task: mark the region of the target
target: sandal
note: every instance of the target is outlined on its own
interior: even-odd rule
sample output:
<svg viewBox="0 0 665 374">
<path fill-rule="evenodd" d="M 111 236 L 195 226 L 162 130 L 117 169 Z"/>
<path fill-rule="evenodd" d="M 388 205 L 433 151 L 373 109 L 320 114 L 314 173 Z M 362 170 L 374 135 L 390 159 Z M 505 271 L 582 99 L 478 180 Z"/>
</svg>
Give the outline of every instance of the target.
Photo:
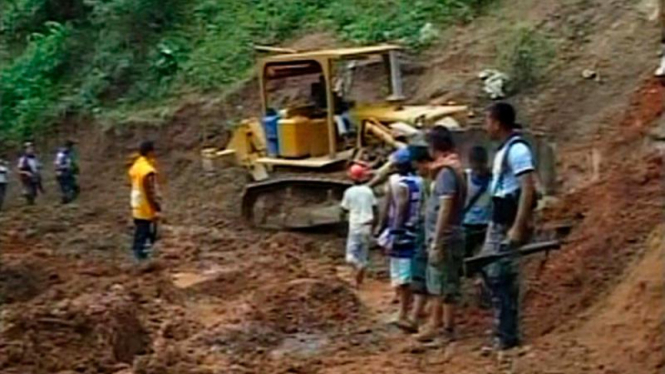
<svg viewBox="0 0 665 374">
<path fill-rule="evenodd" d="M 418 328 L 416 324 L 415 323 L 408 320 L 399 320 L 395 322 L 395 325 L 402 330 L 408 333 L 413 334 L 418 333 Z"/>
</svg>

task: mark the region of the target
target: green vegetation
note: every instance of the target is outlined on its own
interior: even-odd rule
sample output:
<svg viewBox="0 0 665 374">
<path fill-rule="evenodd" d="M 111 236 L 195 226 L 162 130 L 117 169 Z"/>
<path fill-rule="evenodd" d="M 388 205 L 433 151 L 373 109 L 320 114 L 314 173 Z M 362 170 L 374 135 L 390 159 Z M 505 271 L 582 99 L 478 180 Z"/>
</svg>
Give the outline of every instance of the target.
<svg viewBox="0 0 665 374">
<path fill-rule="evenodd" d="M 102 114 L 119 107 L 151 106 L 178 92 L 222 91 L 228 85 L 248 77 L 254 62 L 253 44 L 275 45 L 309 31 L 323 30 L 333 32 L 343 41 L 354 44 L 366 44 L 394 41 L 418 50 L 430 44 L 432 30 L 446 24 L 465 21 L 476 15 L 489 0 L 310 0 L 290 1 L 268 0 L 4 0 L 0 5 L 0 139 L 21 139 L 49 126 L 66 113 Z"/>
<path fill-rule="evenodd" d="M 0 73 L 0 97 L 2 101 L 0 108 L 0 131 L 10 137 L 29 134 L 37 124 L 49 116 L 54 116 L 57 109 L 59 87 L 56 82 L 57 76 L 62 73 L 67 57 L 67 42 L 71 30 L 56 23 L 48 23 L 46 34 L 32 34 L 26 50 L 10 65 Z"/>
<path fill-rule="evenodd" d="M 521 90 L 530 88 L 540 81 L 553 58 L 555 54 L 555 49 L 553 43 L 548 37 L 529 27 L 518 27 L 509 34 L 503 45 L 499 58 L 499 65 L 511 77 L 511 85 L 513 90 Z"/>
</svg>

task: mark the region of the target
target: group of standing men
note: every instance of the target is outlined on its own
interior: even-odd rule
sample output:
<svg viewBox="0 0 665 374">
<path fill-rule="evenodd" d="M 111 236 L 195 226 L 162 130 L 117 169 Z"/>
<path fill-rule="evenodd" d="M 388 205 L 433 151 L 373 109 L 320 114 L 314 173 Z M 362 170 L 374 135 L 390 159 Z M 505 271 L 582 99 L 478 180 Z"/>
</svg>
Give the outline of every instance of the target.
<svg viewBox="0 0 665 374">
<path fill-rule="evenodd" d="M 54 168 L 55 174 L 62 196 L 61 200 L 63 204 L 67 204 L 75 200 L 79 194 L 80 190 L 77 179 L 79 172 L 78 161 L 74 147 L 74 141 L 66 141 L 63 147 L 58 149 L 54 162 Z M 35 201 L 39 194 L 43 194 L 44 190 L 42 182 L 42 176 L 43 166 L 36 153 L 33 143 L 25 143 L 17 164 L 17 170 L 20 182 L 23 188 L 23 194 L 28 205 L 34 205 Z M 2 209 L 9 182 L 10 169 L 8 161 L 0 158 L 0 210 Z"/>
<path fill-rule="evenodd" d="M 356 283 L 360 286 L 367 265 L 369 244 L 373 233 L 390 258 L 391 283 L 397 290 L 400 305 L 397 326 L 415 334 L 419 342 L 455 340 L 455 309 L 460 299 L 464 257 L 479 253 L 488 254 L 515 250 L 527 240 L 531 215 L 536 202 L 535 169 L 532 151 L 518 128 L 514 107 L 506 103 L 496 103 L 486 111 L 486 130 L 491 138 L 500 143 L 490 171 L 487 152 L 481 147 L 474 147 L 469 156 L 471 169 L 463 169 L 451 132 L 443 126 L 433 127 L 426 135 L 426 145 L 411 145 L 394 153 L 391 160 L 395 173 L 388 178 L 385 203 L 377 216 L 377 202 L 372 190 L 367 184 L 369 170 L 361 165 L 353 165 L 349 173 L 356 185 L 347 190 L 341 205 L 349 214 L 349 236 L 347 242 L 347 261 L 356 267 Z M 482 277 L 484 285 L 489 290 L 495 315 L 495 349 L 502 350 L 513 348 L 520 343 L 518 322 L 519 270 L 513 259 L 509 258 L 485 267 Z"/>
</svg>

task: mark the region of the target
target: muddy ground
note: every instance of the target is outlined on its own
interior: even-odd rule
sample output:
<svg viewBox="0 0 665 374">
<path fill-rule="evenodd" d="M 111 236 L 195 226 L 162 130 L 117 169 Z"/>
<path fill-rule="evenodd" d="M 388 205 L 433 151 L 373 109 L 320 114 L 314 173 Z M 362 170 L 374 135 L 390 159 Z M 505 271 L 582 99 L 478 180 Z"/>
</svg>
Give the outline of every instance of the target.
<svg viewBox="0 0 665 374">
<path fill-rule="evenodd" d="M 77 203 L 63 207 L 57 204 L 56 185 L 48 177 L 47 194 L 33 207 L 24 207 L 13 184 L 7 211 L 0 212 L 0 374 L 96 373 L 122 374 L 245 373 L 539 373 L 661 373 L 665 370 L 662 267 L 665 251 L 663 157 L 648 135 L 664 116 L 665 88 L 651 77 L 653 47 L 643 42 L 657 34 L 646 20 L 645 2 L 588 0 L 545 2 L 519 0 L 519 6 L 451 31 L 446 43 L 427 52 L 429 67 L 413 70 L 408 79 L 418 100 L 463 98 L 480 108 L 485 104 L 474 81 L 475 68 L 488 64 L 494 47 L 488 35 L 502 31 L 505 20 L 527 20 L 552 32 L 561 42 L 560 61 L 541 88 L 514 98 L 532 127 L 549 131 L 558 145 L 561 191 L 558 201 L 541 214 L 542 223 L 564 220 L 576 224 L 564 249 L 547 257 L 537 256 L 524 263 L 523 293 L 525 346 L 510 353 L 505 363 L 480 353 L 487 339 L 492 316 L 466 299 L 460 312 L 459 341 L 447 347 L 424 348 L 387 323 L 395 314 L 383 256 L 373 252 L 370 278 L 363 290 L 354 290 L 343 262 L 344 239 L 334 233 L 280 233 L 252 230 L 239 220 L 239 195 L 247 179 L 243 170 L 226 166 L 211 176 L 203 173 L 197 152 L 201 139 L 201 124 L 218 124 L 257 104 L 251 82 L 225 101 L 204 98 L 189 100 L 160 128 L 136 122 L 116 131 L 101 131 L 80 118 L 63 126 L 81 140 L 83 194 Z M 157 138 L 167 204 L 155 269 L 139 272 L 131 262 L 129 247 L 132 226 L 127 211 L 128 189 L 123 162 L 138 140 L 146 136 Z M 605 82 L 585 82 L 578 73 L 594 63 Z M 310 36 L 300 43 L 316 45 L 318 38 Z M 614 38 L 610 49 L 605 30 Z M 319 37 L 322 43 L 334 43 L 327 37 Z"/>
</svg>

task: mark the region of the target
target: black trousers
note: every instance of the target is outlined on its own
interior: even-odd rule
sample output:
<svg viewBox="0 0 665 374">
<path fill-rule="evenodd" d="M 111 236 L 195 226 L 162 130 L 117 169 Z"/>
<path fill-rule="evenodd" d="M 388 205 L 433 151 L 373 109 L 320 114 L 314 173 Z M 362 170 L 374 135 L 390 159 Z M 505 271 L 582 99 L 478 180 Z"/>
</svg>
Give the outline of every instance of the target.
<svg viewBox="0 0 665 374">
<path fill-rule="evenodd" d="M 157 229 L 156 222 L 148 220 L 134 219 L 135 229 L 132 250 L 136 259 L 140 261 L 145 260 L 151 255 L 151 251 L 157 237 Z"/>
<path fill-rule="evenodd" d="M 33 205 L 39 192 L 41 191 L 39 182 L 29 179 L 25 179 L 22 181 L 23 187 L 23 193 L 28 205 Z"/>
<path fill-rule="evenodd" d="M 64 172 L 57 177 L 58 182 L 61 190 L 62 198 L 62 203 L 66 204 L 74 200 L 79 195 L 80 189 L 77 182 L 76 177 L 73 173 L 69 172 Z"/>
</svg>

